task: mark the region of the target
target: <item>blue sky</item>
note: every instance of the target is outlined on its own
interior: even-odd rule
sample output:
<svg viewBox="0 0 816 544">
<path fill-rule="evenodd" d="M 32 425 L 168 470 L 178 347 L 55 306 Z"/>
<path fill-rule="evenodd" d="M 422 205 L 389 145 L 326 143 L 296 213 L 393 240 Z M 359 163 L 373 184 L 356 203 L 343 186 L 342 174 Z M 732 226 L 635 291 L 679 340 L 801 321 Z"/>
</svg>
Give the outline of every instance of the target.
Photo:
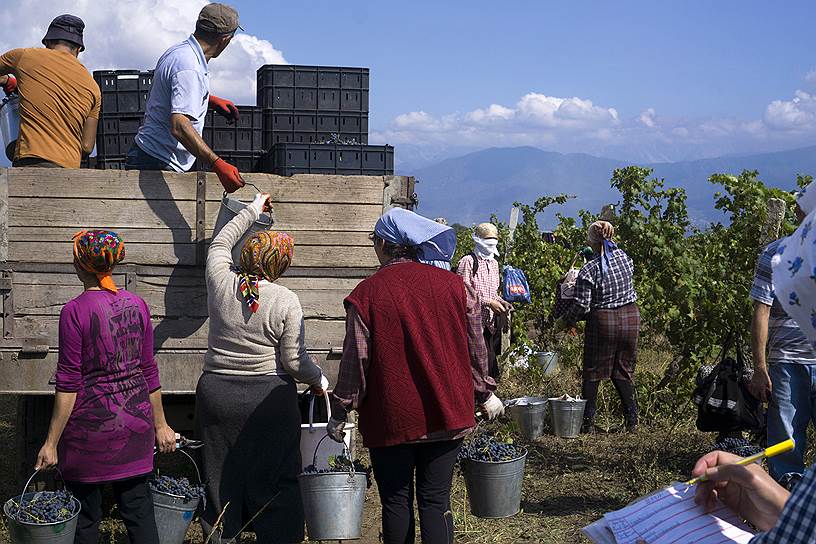
<svg viewBox="0 0 816 544">
<path fill-rule="evenodd" d="M 382 2 L 310 0 L 291 2 L 233 0 L 246 30 L 220 58 L 211 61 L 212 93 L 251 104 L 254 96 L 254 69 L 267 62 L 371 67 L 371 142 L 396 144 L 398 161 L 411 167 L 480 148 L 528 145 L 561 152 L 581 152 L 634 161 L 667 161 L 810 146 L 816 137 L 816 71 L 813 41 L 814 2 L 706 1 L 533 1 Z M 81 58 L 88 68 L 151 68 L 163 50 L 187 36 L 204 0 L 25 0 L 0 4 L 0 25 L 18 31 L 0 34 L 0 49 L 37 45 L 52 15 L 69 11 L 86 19 L 86 51 Z"/>
<path fill-rule="evenodd" d="M 364 65 L 372 67 L 372 117 L 390 119 L 406 111 L 423 110 L 434 114 L 471 110 L 490 102 L 511 103 L 530 90 L 554 96 L 577 96 L 613 106 L 624 116 L 636 115 L 648 107 L 675 116 L 756 116 L 772 99 L 787 97 L 816 63 L 812 38 L 816 3 L 799 1 L 776 4 L 756 1 L 592 1 L 444 2 L 416 1 L 399 3 L 355 2 L 340 3 L 326 0 L 276 3 L 236 0 L 247 30 L 271 41 L 294 64 Z"/>
</svg>

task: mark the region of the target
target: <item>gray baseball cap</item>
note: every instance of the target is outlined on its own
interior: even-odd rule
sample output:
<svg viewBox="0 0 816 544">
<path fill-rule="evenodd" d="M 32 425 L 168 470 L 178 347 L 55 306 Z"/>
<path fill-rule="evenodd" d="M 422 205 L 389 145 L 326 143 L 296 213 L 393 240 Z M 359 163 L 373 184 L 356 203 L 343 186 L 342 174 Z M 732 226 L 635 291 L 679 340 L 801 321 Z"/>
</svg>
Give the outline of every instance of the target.
<svg viewBox="0 0 816 544">
<path fill-rule="evenodd" d="M 232 7 L 228 5 L 220 3 L 212 3 L 205 6 L 201 11 L 197 21 L 196 28 L 208 32 L 219 34 L 229 34 L 234 32 L 239 29 L 244 30 L 239 24 L 239 19 L 238 12 Z"/>
</svg>

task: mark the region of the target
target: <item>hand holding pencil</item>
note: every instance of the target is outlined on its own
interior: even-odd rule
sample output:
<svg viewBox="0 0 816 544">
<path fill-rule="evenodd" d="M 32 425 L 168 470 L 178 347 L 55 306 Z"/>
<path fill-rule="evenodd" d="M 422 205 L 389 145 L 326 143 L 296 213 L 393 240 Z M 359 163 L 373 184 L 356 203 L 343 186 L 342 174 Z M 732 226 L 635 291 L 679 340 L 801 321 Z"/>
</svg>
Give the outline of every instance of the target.
<svg viewBox="0 0 816 544">
<path fill-rule="evenodd" d="M 688 484 L 698 483 L 695 500 L 709 512 L 716 510 L 718 500 L 762 531 L 767 531 L 775 525 L 789 495 L 788 491 L 774 481 L 772 477 L 755 461 L 787 451 L 793 447 L 787 441 L 767 449 L 756 456 L 745 458 L 719 451 L 712 452 L 702 457 L 696 464 L 692 473 L 694 477 Z"/>
</svg>

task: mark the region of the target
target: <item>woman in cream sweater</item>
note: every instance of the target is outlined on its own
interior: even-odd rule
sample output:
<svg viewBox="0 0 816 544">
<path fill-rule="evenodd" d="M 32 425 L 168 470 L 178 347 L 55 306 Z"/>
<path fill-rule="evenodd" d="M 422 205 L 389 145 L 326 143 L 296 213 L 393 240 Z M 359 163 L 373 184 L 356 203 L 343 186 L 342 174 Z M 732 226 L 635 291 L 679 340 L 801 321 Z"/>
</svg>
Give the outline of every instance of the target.
<svg viewBox="0 0 816 544">
<path fill-rule="evenodd" d="M 297 296 L 290 290 L 274 283 L 290 265 L 294 248 L 293 240 L 286 233 L 263 231 L 254 234 L 243 244 L 239 266 L 233 263 L 231 250 L 269 204 L 269 194 L 258 194 L 255 200 L 226 225 L 212 240 L 206 264 L 209 319 L 209 339 L 203 372 L 196 390 L 196 434 L 203 442 L 203 477 L 207 484 L 207 503 L 202 522 L 206 533 L 216 532 L 210 542 L 230 541 L 253 515 L 263 510 L 251 523 L 259 542 L 300 542 L 304 537 L 304 519 L 297 479 L 301 466 L 299 450 L 300 416 L 297 404 L 296 381 L 309 385 L 315 394 L 322 394 L 329 383 L 305 348 L 303 312 Z"/>
</svg>

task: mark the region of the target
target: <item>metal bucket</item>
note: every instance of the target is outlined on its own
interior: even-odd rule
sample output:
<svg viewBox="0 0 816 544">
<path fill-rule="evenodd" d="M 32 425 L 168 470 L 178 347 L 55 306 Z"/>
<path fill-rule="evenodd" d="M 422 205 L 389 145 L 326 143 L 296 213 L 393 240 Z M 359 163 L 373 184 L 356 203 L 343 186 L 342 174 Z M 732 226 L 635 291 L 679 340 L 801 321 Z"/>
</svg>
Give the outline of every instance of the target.
<svg viewBox="0 0 816 544">
<path fill-rule="evenodd" d="M 587 401 L 582 399 L 566 400 L 561 400 L 557 398 L 550 398 L 549 401 L 553 432 L 556 436 L 566 438 L 574 438 L 579 436 L 586 404 Z"/>
<path fill-rule="evenodd" d="M 347 473 L 337 472 L 332 473 L 300 474 L 298 478 L 305 513 L 307 532 L 310 541 L 359 539 L 362 535 L 363 508 L 367 486 L 367 475 L 362 473 Z"/>
<path fill-rule="evenodd" d="M 224 192 L 213 232 L 213 239 L 221 231 L 223 227 L 243 210 L 248 205 L 237 200 L 230 198 Z M 233 263 L 237 266 L 240 262 L 240 255 L 244 242 L 255 233 L 263 230 L 267 230 L 272 227 L 274 221 L 271 215 L 262 214 L 247 231 L 241 239 L 239 239 L 232 249 Z"/>
<path fill-rule="evenodd" d="M 9 160 L 13 160 L 20 128 L 19 99 L 18 95 L 14 94 L 3 99 L 2 103 L 0 103 L 0 137 L 2 140 L 6 156 Z"/>
<path fill-rule="evenodd" d="M 344 428 L 345 434 L 345 443 L 339 443 L 333 440 L 324 441 L 323 438 L 327 436 L 328 421 L 331 417 L 331 408 L 327 392 L 321 397 L 325 399 L 327 415 L 327 423 L 314 423 L 314 396 L 310 397 L 308 423 L 301 424 L 301 431 L 300 448 L 302 460 L 302 471 L 312 463 L 319 469 L 329 469 L 328 461 L 331 456 L 342 455 L 346 449 L 351 449 L 352 434 L 356 426 L 352 423 L 347 423 Z"/>
<path fill-rule="evenodd" d="M 559 355 L 555 352 L 536 352 L 536 359 L 538 364 L 543 370 L 545 375 L 551 375 L 560 371 L 559 360 Z"/>
<path fill-rule="evenodd" d="M 506 402 L 507 410 L 515 423 L 520 433 L 525 439 L 530 440 L 536 439 L 544 434 L 548 413 L 548 399 L 544 397 L 520 397 Z"/>
<path fill-rule="evenodd" d="M 20 504 L 36 499 L 42 492 L 21 493 L 22 494 L 5 502 L 3 510 L 12 544 L 48 543 L 55 544 L 72 544 L 74 541 L 78 518 L 81 507 L 79 501 L 75 498 L 73 499 L 74 509 L 73 517 L 65 521 L 43 524 L 37 524 L 18 521 L 11 517 L 11 508 L 14 501 Z M 29 478 L 23 490 L 25 490 L 39 470 Z"/>
<path fill-rule="evenodd" d="M 200 498 L 186 499 L 182 496 L 173 495 L 151 489 L 156 523 L 159 535 L 159 544 L 183 544 L 188 529 L 201 500 Z M 176 450 L 188 457 L 194 466 L 199 483 L 201 482 L 200 472 L 195 462 L 190 455 L 182 450 Z"/>
<path fill-rule="evenodd" d="M 462 464 L 471 512 L 474 516 L 482 518 L 504 518 L 513 516 L 520 511 L 522 488 L 526 456 L 526 450 L 523 456 L 514 460 L 502 462 L 488 462 L 465 459 Z"/>
</svg>

